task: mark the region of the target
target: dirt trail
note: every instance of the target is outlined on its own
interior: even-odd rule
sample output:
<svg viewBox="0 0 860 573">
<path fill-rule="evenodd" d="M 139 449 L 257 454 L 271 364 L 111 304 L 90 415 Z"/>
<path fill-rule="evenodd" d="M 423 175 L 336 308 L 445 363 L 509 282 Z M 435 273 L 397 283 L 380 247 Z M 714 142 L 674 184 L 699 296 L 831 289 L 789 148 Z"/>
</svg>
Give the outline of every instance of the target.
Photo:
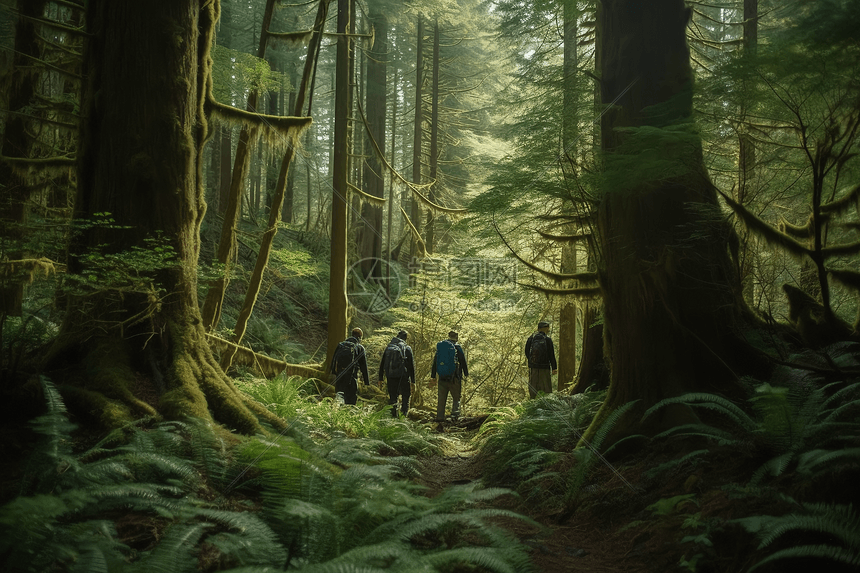
<svg viewBox="0 0 860 573">
<path fill-rule="evenodd" d="M 603 573 L 622 571 L 629 573 L 651 571 L 655 569 L 645 568 L 621 548 L 611 523 L 581 522 L 575 517 L 561 524 L 557 515 L 541 515 L 517 498 L 500 498 L 498 506 L 515 511 L 532 518 L 544 527 L 540 528 L 515 520 L 506 520 L 502 523 L 523 542 L 532 548 L 532 559 L 535 573 L 553 573 L 576 572 Z M 420 483 L 428 488 L 428 496 L 435 496 L 450 485 L 465 484 L 480 480 L 482 476 L 481 462 L 473 441 L 476 432 L 449 426 L 443 429 L 447 441 L 444 454 L 422 458 Z"/>
</svg>

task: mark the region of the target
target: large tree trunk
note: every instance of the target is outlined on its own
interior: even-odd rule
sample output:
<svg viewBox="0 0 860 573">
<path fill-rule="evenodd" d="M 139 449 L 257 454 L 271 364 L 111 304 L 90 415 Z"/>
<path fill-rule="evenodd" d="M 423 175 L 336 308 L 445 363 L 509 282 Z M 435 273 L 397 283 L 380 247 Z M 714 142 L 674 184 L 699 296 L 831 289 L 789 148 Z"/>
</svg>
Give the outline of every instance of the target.
<svg viewBox="0 0 860 573">
<path fill-rule="evenodd" d="M 347 261 L 347 202 L 349 194 L 347 188 L 348 154 L 347 126 L 350 107 L 349 92 L 345 87 L 349 82 L 350 39 L 345 34 L 350 17 L 350 0 L 338 0 L 337 30 L 340 35 L 337 40 L 337 50 L 336 77 L 334 150 L 332 211 L 329 313 L 327 348 L 327 358 L 322 370 L 327 371 L 335 350 L 346 334 L 348 301 L 345 289 Z"/>
<path fill-rule="evenodd" d="M 603 117 L 602 136 L 607 180 L 613 185 L 604 190 L 598 213 L 598 230 L 603 263 L 605 350 L 611 365 L 611 381 L 606 402 L 585 437 L 589 438 L 610 411 L 629 401 L 639 399 L 636 410 L 618 427 L 621 434 L 631 430 L 640 413 L 661 399 L 691 391 L 720 391 L 731 387 L 737 376 L 729 358 L 735 348 L 733 330 L 741 310 L 738 285 L 726 250 L 728 229 L 720 213 L 713 187 L 704 168 L 699 140 L 690 127 L 692 108 L 692 74 L 684 31 L 690 14 L 681 0 L 662 0 L 646 3 L 635 0 L 606 0 L 600 4 L 602 55 L 602 102 L 618 101 Z M 656 424 L 673 425 L 688 415 L 685 409 L 671 410 Z M 648 137 L 655 131 L 663 138 L 658 146 Z M 657 128 L 633 133 L 619 128 Z M 652 167 L 659 161 L 663 166 L 658 173 Z"/>
<path fill-rule="evenodd" d="M 199 0 L 152 0 L 148 2 L 89 1 L 87 15 L 91 38 L 87 52 L 83 114 L 75 216 L 81 220 L 92 220 L 108 212 L 115 223 L 81 229 L 69 252 L 69 272 L 93 279 L 92 286 L 70 296 L 67 316 L 48 361 L 71 409 L 84 416 L 94 416 L 103 426 L 114 427 L 140 416 L 158 414 L 174 419 L 189 416 L 214 419 L 241 432 L 260 432 L 259 415 L 280 426 L 282 421 L 242 395 L 221 371 L 208 346 L 197 301 L 197 266 L 200 224 L 205 210 L 201 180 L 202 145 L 209 129 L 203 111 L 211 73 L 210 45 L 219 4 L 200 5 Z M 147 270 L 124 260 L 138 249 L 150 250 L 146 240 L 160 237 L 173 253 Z M 118 255 L 103 275 L 89 256 L 103 245 L 107 245 L 105 256 Z"/>
</svg>

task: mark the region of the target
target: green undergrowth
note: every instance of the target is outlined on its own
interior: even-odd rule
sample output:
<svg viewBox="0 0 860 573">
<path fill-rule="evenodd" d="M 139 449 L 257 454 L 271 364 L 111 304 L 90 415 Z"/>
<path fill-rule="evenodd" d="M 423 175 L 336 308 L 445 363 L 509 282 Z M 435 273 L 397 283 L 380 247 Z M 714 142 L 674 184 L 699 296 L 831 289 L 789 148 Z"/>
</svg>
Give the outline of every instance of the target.
<svg viewBox="0 0 860 573">
<path fill-rule="evenodd" d="M 326 426 L 315 426 L 334 405 L 301 398 L 301 383 L 286 378 L 275 385 L 267 403 L 283 412 L 294 407 L 286 431 L 251 437 L 236 436 L 200 420 L 166 422 L 147 418 L 125 426 L 84 449 L 75 446 L 75 426 L 69 422 L 62 399 L 48 379 L 41 379 L 48 412 L 32 421 L 30 427 L 38 438 L 15 498 L 0 507 L 0 549 L 6 571 L 114 572 L 281 571 L 329 572 L 420 571 L 526 572 L 531 569 L 528 549 L 494 522 L 500 518 L 529 521 L 511 511 L 493 508 L 493 500 L 512 493 L 503 489 L 483 489 L 474 485 L 452 487 L 430 499 L 412 477 L 419 471 L 409 451 L 433 451 L 433 437 L 417 428 L 356 409 L 348 415 L 330 417 Z M 350 418 L 369 418 L 361 427 L 366 437 L 349 437 Z"/>
<path fill-rule="evenodd" d="M 584 393 L 571 396 L 557 393 L 548 394 L 513 406 L 496 409 L 482 427 L 478 437 L 485 464 L 485 476 L 489 483 L 513 487 L 538 505 L 555 504 L 569 496 L 568 492 L 578 481 L 578 472 L 559 472 L 557 468 L 572 456 L 583 456 L 575 448 L 600 407 L 606 392 L 589 390 Z M 591 468 L 591 464 L 583 458 L 578 466 L 581 473 Z"/>
</svg>

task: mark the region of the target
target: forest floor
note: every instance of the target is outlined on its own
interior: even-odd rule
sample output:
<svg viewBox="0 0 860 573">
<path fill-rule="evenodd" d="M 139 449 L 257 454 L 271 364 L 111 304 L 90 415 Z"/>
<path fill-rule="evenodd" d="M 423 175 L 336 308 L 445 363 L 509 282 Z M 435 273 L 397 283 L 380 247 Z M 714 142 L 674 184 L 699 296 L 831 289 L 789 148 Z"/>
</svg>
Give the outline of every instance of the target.
<svg viewBox="0 0 860 573">
<path fill-rule="evenodd" d="M 644 478 L 646 470 L 663 461 L 661 452 L 635 453 L 622 467 L 610 468 L 608 464 L 595 467 L 575 507 L 565 511 L 559 503 L 538 503 L 524 495 L 498 498 L 493 506 L 511 510 L 531 518 L 539 527 L 520 520 L 504 519 L 499 523 L 530 547 L 535 573 L 587 572 L 592 573 L 624 572 L 641 573 L 676 571 L 721 572 L 746 571 L 757 560 L 755 540 L 739 528 L 711 527 L 715 523 L 749 514 L 748 501 L 735 500 L 722 488 L 741 468 L 727 455 L 722 471 L 710 472 L 696 471 L 686 474 L 682 471 L 658 482 Z M 454 425 L 436 428 L 447 435 L 452 446 L 445 454 L 422 458 L 420 483 L 428 488 L 427 495 L 434 496 L 450 485 L 479 481 L 483 474 L 481 457 L 474 447 L 474 431 L 464 431 Z"/>
</svg>

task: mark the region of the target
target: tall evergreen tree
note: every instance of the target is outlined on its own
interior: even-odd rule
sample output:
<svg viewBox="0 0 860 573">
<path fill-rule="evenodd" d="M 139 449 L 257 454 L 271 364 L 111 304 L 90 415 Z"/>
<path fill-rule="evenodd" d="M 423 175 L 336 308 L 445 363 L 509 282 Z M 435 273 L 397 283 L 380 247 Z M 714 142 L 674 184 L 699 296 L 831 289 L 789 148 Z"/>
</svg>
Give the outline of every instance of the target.
<svg viewBox="0 0 860 573">
<path fill-rule="evenodd" d="M 143 415 L 161 414 L 171 419 L 192 416 L 215 419 L 242 432 L 260 431 L 259 416 L 278 426 L 282 422 L 237 390 L 220 369 L 208 346 L 197 302 L 197 265 L 200 225 L 205 209 L 201 179 L 202 146 L 208 134 L 207 110 L 212 111 L 210 47 L 219 9 L 217 1 L 204 4 L 191 0 L 162 0 L 146 3 L 122 3 L 98 0 L 87 3 L 87 20 L 90 37 L 86 60 L 88 82 L 85 93 L 76 207 L 77 219 L 93 221 L 108 212 L 113 222 L 81 229 L 69 252 L 69 270 L 82 280 L 71 296 L 61 332 L 48 359 L 70 407 L 97 417 L 98 422 L 110 428 Z M 152 26 L 154 13 L 159 15 L 160 26 Z M 282 127 L 287 133 L 296 127 Z"/>
</svg>

